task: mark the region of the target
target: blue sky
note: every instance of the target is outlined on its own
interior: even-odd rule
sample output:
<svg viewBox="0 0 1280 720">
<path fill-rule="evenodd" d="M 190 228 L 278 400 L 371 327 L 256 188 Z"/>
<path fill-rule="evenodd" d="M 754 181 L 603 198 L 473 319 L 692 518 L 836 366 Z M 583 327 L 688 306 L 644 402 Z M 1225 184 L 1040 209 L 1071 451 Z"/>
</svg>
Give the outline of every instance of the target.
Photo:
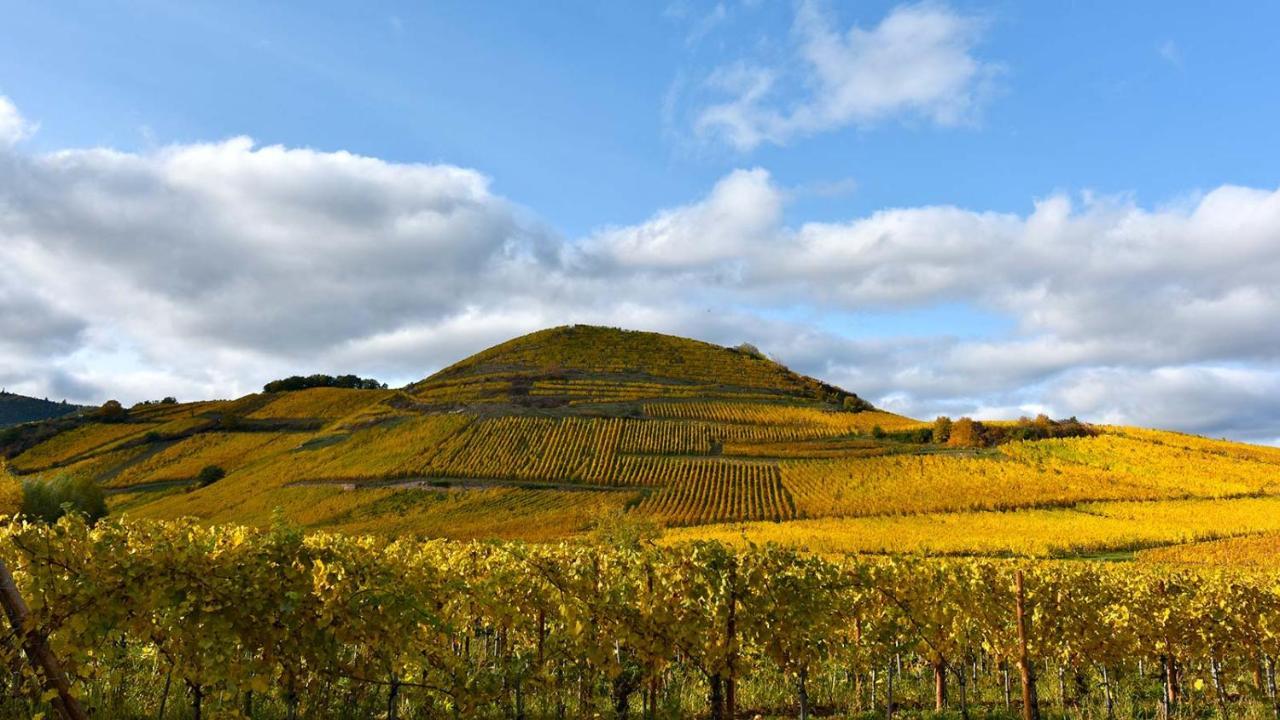
<svg viewBox="0 0 1280 720">
<path fill-rule="evenodd" d="M 1258 273 L 1276 263 L 1275 190 L 1280 181 L 1279 6 L 1273 3 L 755 2 L 589 3 L 6 3 L 0 25 L 0 95 L 11 110 L 7 144 L 0 141 L 0 202 L 16 210 L 0 234 L 26 278 L 0 290 L 13 326 L 0 379 L 23 391 L 92 400 L 109 393 L 136 400 L 168 389 L 188 396 L 247 392 L 280 370 L 363 370 L 405 382 L 505 334 L 561 321 L 599 321 L 683 332 L 726 342 L 750 335 L 782 359 L 911 413 L 1074 411 L 1116 421 L 1153 422 L 1152 409 L 1202 418 L 1164 424 L 1267 441 L 1280 438 L 1278 336 L 1263 319 L 1280 301 Z M 317 330 L 290 345 L 267 318 L 257 327 L 230 298 L 277 291 L 280 285 L 321 286 L 345 304 L 301 298 L 289 311 Z M 53 261 L 114 272 L 116 299 L 148 298 L 161 317 L 143 326 L 98 302 L 78 305 Z M 389 262 L 426 250 L 418 273 L 353 274 L 351 262 L 300 266 L 276 251 L 284 235 L 311 253 L 331 249 Z M 264 195 L 299 203 L 290 213 L 253 208 L 251 233 L 208 229 Z M 459 224 L 382 237 L 442 198 Z M 351 231 L 320 239 L 302 210 L 334 213 L 354 196 L 361 206 L 329 223 Z M 129 216 L 81 206 L 88 186 L 137 212 Z M 1119 402 L 1105 389 L 1143 386 L 1155 397 Z M 217 347 L 214 362 L 178 362 L 175 352 Z M 482 278 L 494 291 L 445 290 L 464 277 Z M 226 184 L 192 189 L 190 173 L 205 174 Z M 1231 396 L 1239 412 L 1198 406 Z M 431 284 L 440 290 L 391 291 L 394 284 Z M 1025 358 L 1023 364 L 982 361 L 991 355 Z M 37 223 L 62 213 L 81 224 Z M 1224 232 L 1242 245 L 1214 250 Z M 345 153 L 379 164 L 355 167 Z"/>
<path fill-rule="evenodd" d="M 789 210 L 798 219 L 833 218 L 883 207 L 941 203 L 1023 212 L 1034 198 L 1062 189 L 1131 194 L 1150 204 L 1223 183 L 1274 185 L 1280 161 L 1280 94 L 1268 86 L 1280 56 L 1273 30 L 1280 25 L 1280 8 L 1272 3 L 1104 3 L 977 3 L 954 7 L 987 23 L 974 54 L 1001 66 L 993 94 L 972 124 L 941 129 L 909 118 L 821 134 L 744 153 L 721 147 L 691 146 L 686 128 L 668 127 L 663 108 L 667 98 L 718 64 L 786 54 L 793 7 L 764 1 L 757 4 L 566 3 L 555 13 L 536 3 L 314 3 L 306 13 L 287 3 L 12 3 L 0 32 L 0 88 L 42 126 L 30 145 L 40 150 L 105 145 L 125 149 L 247 135 L 262 143 L 344 150 L 402 162 L 442 162 L 480 169 L 494 179 L 494 191 L 536 210 L 545 221 L 575 237 L 602 225 L 639 222 L 657 208 L 689 201 L 727 171 L 746 163 L 766 166 L 782 184 L 800 188 L 856 182 L 856 192 L 806 199 Z M 861 1 L 828 8 L 841 25 L 874 26 L 895 5 Z"/>
</svg>

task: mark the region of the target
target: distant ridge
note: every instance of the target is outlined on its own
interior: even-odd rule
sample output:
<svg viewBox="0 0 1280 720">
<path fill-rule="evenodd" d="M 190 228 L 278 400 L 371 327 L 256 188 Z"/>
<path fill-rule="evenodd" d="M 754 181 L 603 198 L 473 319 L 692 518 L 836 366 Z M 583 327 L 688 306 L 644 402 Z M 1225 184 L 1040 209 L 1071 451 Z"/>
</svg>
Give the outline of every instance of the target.
<svg viewBox="0 0 1280 720">
<path fill-rule="evenodd" d="M 82 406 L 70 404 L 65 401 L 58 402 L 45 399 L 33 398 L 0 390 L 0 428 L 7 427 L 33 421 L 52 419 L 71 414 L 83 410 Z"/>
</svg>

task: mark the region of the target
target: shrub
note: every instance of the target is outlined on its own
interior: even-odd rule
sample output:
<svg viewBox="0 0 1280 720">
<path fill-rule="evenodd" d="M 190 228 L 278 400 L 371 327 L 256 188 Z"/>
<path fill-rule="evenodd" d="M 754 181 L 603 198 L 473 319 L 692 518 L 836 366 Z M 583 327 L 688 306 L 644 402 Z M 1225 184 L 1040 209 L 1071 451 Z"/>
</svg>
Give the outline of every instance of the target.
<svg viewBox="0 0 1280 720">
<path fill-rule="evenodd" d="M 223 478 L 226 474 L 224 470 L 220 467 L 215 465 L 210 465 L 203 468 L 198 474 L 196 479 L 198 487 L 206 487 Z"/>
<path fill-rule="evenodd" d="M 55 522 L 64 515 L 71 513 L 82 515 L 91 523 L 107 515 L 108 510 L 103 489 L 89 478 L 60 475 L 50 480 L 35 477 L 22 482 L 22 514 L 29 519 L 51 523 Z"/>
</svg>

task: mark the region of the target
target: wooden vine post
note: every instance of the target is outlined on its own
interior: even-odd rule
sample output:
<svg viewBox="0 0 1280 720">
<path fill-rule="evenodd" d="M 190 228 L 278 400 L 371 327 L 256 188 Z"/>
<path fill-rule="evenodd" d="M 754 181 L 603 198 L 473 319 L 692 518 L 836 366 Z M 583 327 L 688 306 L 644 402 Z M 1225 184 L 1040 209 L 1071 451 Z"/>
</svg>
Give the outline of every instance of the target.
<svg viewBox="0 0 1280 720">
<path fill-rule="evenodd" d="M 1019 647 L 1019 654 L 1018 663 L 1021 676 L 1022 692 L 1022 714 L 1023 720 L 1039 720 L 1040 716 L 1036 691 L 1034 669 L 1028 657 L 1027 644 L 1027 622 L 1023 572 L 1019 569 L 1015 574 L 1016 600 L 1016 618 Z"/>
<path fill-rule="evenodd" d="M 66 677 L 48 645 L 46 638 L 34 628 L 27 629 L 30 612 L 16 585 L 13 576 L 4 562 L 0 560 L 0 600 L 15 634 L 23 636 L 23 646 L 29 662 L 37 675 L 42 677 L 47 690 L 56 693 L 49 702 L 63 720 L 87 720 L 87 715 L 72 693 Z"/>
<path fill-rule="evenodd" d="M 737 670 L 737 628 L 736 613 L 738 601 L 737 594 L 737 561 L 735 555 L 730 560 L 728 571 L 729 594 L 726 632 L 728 649 L 726 690 L 725 697 L 725 713 L 728 720 L 736 720 L 737 710 L 736 676 Z"/>
</svg>

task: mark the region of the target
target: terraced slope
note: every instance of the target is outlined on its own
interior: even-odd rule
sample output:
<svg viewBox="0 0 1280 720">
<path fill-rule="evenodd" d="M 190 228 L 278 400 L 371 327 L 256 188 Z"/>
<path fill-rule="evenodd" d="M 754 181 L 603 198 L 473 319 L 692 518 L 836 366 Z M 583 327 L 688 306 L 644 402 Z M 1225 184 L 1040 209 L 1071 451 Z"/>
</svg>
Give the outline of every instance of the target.
<svg viewBox="0 0 1280 720">
<path fill-rule="evenodd" d="M 873 409 L 851 392 L 799 375 L 757 354 L 675 337 L 594 327 L 568 327 L 537 332 L 493 347 L 400 390 L 317 389 L 251 395 L 237 400 L 135 407 L 123 422 L 58 419 L 32 442 L 8 445 L 11 470 L 22 475 L 83 474 L 107 486 L 117 511 L 151 517 L 195 516 L 218 522 L 269 523 L 276 510 L 307 526 L 401 534 L 548 539 L 579 533 L 610 513 L 627 513 L 690 533 L 775 541 L 828 550 L 882 550 L 895 541 L 925 552 L 1003 552 L 1019 543 L 1031 552 L 1106 550 L 1280 529 L 1268 518 L 1280 496 L 1280 450 L 1136 428 L 1096 428 L 1090 436 L 1014 442 L 984 449 L 933 443 L 929 424 Z M 1184 515 L 1208 522 L 1175 533 L 1158 523 Z M 195 478 L 208 465 L 224 469 L 225 478 L 201 488 Z"/>
</svg>

